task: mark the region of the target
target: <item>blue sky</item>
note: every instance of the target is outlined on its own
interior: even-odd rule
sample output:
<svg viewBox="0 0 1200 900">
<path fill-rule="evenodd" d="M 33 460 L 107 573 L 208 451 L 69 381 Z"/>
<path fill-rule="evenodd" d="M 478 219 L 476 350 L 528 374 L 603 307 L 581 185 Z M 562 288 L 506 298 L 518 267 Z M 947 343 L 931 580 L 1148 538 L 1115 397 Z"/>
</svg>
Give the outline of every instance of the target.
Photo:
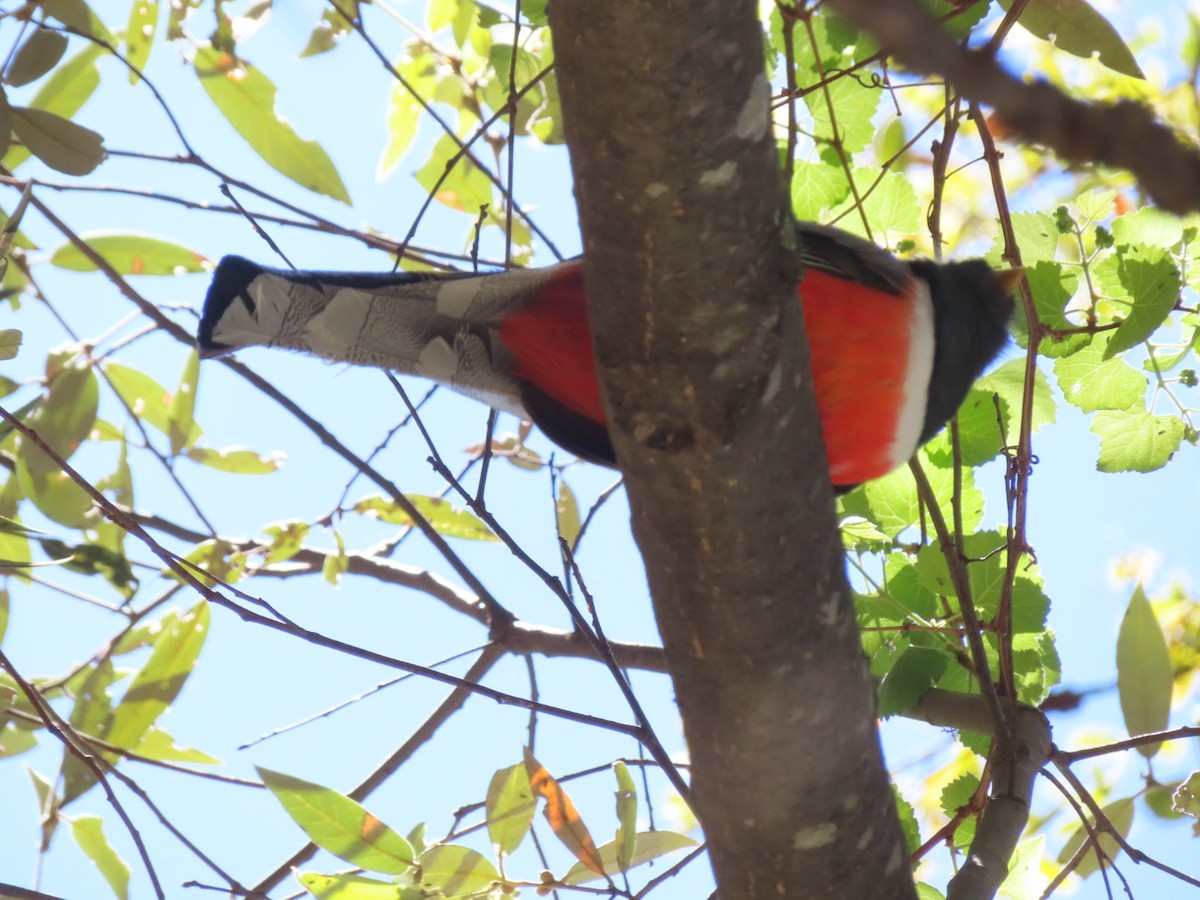
<svg viewBox="0 0 1200 900">
<path fill-rule="evenodd" d="M 1198 574 L 1194 546 L 1200 463 L 1190 446 L 1163 472 L 1107 477 L 1094 471 L 1097 444 L 1082 416 L 1060 405 L 1058 422 L 1036 436 L 1030 533 L 1054 605 L 1050 616 L 1070 687 L 1111 684 L 1113 640 L 1131 588 L 1110 577 L 1112 559 L 1150 547 L 1162 560 L 1152 588 L 1176 578 L 1195 589 Z M 241 752 L 236 747 L 263 732 L 312 714 L 388 677 L 388 672 L 239 624 L 227 613 L 214 611 L 212 634 L 192 684 L 163 723 L 180 744 L 203 748 L 225 760 L 230 772 L 252 778 L 255 763 L 348 790 L 438 703 L 444 689 L 415 679 L 324 721 Z M 173 48 L 157 47 L 149 72 L 207 161 L 342 223 L 404 233 L 424 194 L 408 176 L 436 135 L 425 126 L 412 159 L 381 184 L 373 180 L 385 133 L 380 114 L 388 86 L 375 61 L 353 47 L 299 63 L 293 59 L 322 8 L 317 0 L 297 0 L 279 7 L 265 29 L 244 47 L 247 57 L 282 82 L 279 109 L 301 134 L 318 138 L 336 162 L 355 202 L 352 208 L 303 192 L 260 163 L 214 110 Z M 192 466 L 179 471 L 224 534 L 247 535 L 280 518 L 316 519 L 329 512 L 350 476 L 345 465 L 220 367 L 204 367 L 196 415 L 211 446 L 235 444 L 288 453 L 285 467 L 266 477 L 215 476 Z M 487 636 L 416 595 L 349 578 L 337 590 L 312 579 L 253 584 L 252 590 L 312 627 L 416 662 L 429 663 L 482 643 Z M 434 835 L 448 827 L 450 810 L 483 797 L 491 770 L 517 761 L 527 736 L 525 714 L 477 699 L 367 805 L 402 832 L 424 819 Z M 300 845 L 301 836 L 266 795 L 138 768 L 136 778 L 215 856 L 249 882 Z M 265 351 L 244 357 L 356 449 L 367 453 L 403 411 L 383 376 Z M 191 246 L 212 259 L 234 252 L 269 261 L 270 252 L 242 219 L 117 197 L 44 192 L 45 200 L 77 229 L 147 230 Z M 111 617 L 55 593 L 12 586 L 14 614 L 5 647 L 26 674 L 56 673 L 90 654 L 116 626 Z M 579 559 L 612 639 L 656 640 L 641 568 L 629 537 L 624 499 L 619 495 L 603 509 Z M 102 88 L 78 119 L 104 134 L 108 147 L 175 153 L 180 148 L 145 90 L 129 86 L 119 66 L 104 62 Z M 498 464 L 491 475 L 488 500 L 502 521 L 548 570 L 558 572 L 549 478 Z M 566 254 L 579 250 L 566 153 L 530 144 L 518 153 L 515 193 Z M 36 827 L 32 792 L 21 764 L 0 765 L 0 806 L 23 812 L 0 821 L 0 879 L 26 885 L 35 867 Z M 531 574 L 496 546 L 466 548 L 489 585 L 524 619 L 565 627 L 567 617 Z M 637 753 L 631 740 L 543 717 L 536 732 L 539 757 L 556 774 Z M 128 308 L 94 278 L 39 268 L 45 293 L 82 334 L 100 334 Z M 579 662 L 539 661 L 538 684 L 544 701 L 628 720 L 612 684 Z M 146 187 L 222 204 L 216 178 L 179 165 L 111 158 L 96 175 L 97 182 Z M 387 260 L 347 239 L 273 228 L 271 234 L 298 265 L 314 268 L 382 268 Z M 444 452 L 478 442 L 487 417 L 481 406 L 442 391 L 425 419 Z M 105 896 L 103 886 L 62 833 L 43 867 L 42 889 L 69 898 Z M 380 463 L 407 490 L 434 492 L 441 488 L 417 434 L 403 434 Z M 1112 692 L 1090 701 L 1081 714 L 1055 718 L 1057 741 L 1069 747 L 1098 721 L 1115 738 L 1123 735 Z M 173 385 L 185 355 L 169 340 L 152 337 L 131 345 L 120 357 Z M 34 304 L 26 304 L 20 325 L 26 332 L 22 374 L 35 374 L 43 349 L 65 339 L 60 328 Z M 669 750 L 683 747 L 665 677 L 635 675 Z M 598 776 L 571 789 L 600 836 L 612 829 L 611 780 Z M 139 474 L 138 506 L 187 519 L 179 495 L 152 466 Z M 416 243 L 461 248 L 467 229 L 463 215 L 435 208 L 416 235 Z M 139 279 L 137 284 L 158 302 L 198 307 L 206 278 Z M 900 722 L 883 729 L 890 759 L 908 761 L 930 744 L 928 732 Z M 135 898 L 148 895 L 131 847 L 97 793 L 71 809 L 105 815 L 109 835 L 134 867 Z M 565 476 L 585 506 L 612 482 L 612 472 L 576 465 Z M 155 844 L 162 871 L 214 882 L 175 843 Z M 1137 826 L 1134 843 L 1181 860 L 1180 832 Z M 1136 896 L 1171 896 L 1176 884 L 1125 862 Z M 530 689 L 523 664 L 506 660 L 488 683 L 519 694 Z M 402 545 L 402 561 L 445 573 L 445 565 L 418 540 Z M 696 865 L 661 896 L 702 896 L 705 867 Z M 985 521 L 1002 522 L 1000 471 L 992 467 Z M 388 533 L 378 525 L 346 521 L 347 540 L 358 546 Z M 85 471 L 103 475 L 113 458 L 103 447 L 80 456 Z M 27 231 L 47 251 L 62 240 L 36 219 Z M 47 748 L 19 760 L 50 774 L 55 755 Z M 111 25 L 125 18 L 125 3 L 93 4 Z M 1141 761 L 1128 759 L 1121 784 L 1136 784 Z M 420 22 L 421 4 L 397 2 L 396 7 Z M 1095 878 L 1075 896 L 1102 897 Z M 1166 18 L 1165 33 L 1181 35 L 1178 19 Z M 484 254 L 498 254 L 495 235 L 485 238 Z M 651 789 L 661 821 L 664 789 Z M 1163 17 L 1179 14 L 1176 5 L 1159 3 Z M 1170 767 L 1195 768 L 1194 753 Z M 103 415 L 118 419 L 116 405 L 107 400 Z M 553 447 L 536 435 L 532 442 L 549 455 Z M 1194 720 L 1194 710 L 1177 710 L 1180 722 Z M 944 885 L 945 869 L 928 876 Z M 372 490 L 359 483 L 351 498 Z"/>
</svg>

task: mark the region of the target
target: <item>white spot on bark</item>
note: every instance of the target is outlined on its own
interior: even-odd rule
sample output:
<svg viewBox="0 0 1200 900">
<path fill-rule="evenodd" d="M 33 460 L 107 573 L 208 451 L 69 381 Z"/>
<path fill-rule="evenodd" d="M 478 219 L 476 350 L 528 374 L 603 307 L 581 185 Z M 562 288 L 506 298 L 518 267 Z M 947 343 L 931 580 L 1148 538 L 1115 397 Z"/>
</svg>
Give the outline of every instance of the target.
<svg viewBox="0 0 1200 900">
<path fill-rule="evenodd" d="M 750 140 L 760 139 L 765 133 L 770 122 L 769 109 L 770 86 L 764 73 L 759 73 L 752 84 L 747 98 L 739 114 L 735 129 L 735 133 L 738 138 Z"/>
<path fill-rule="evenodd" d="M 896 850 L 891 857 L 886 865 L 884 875 L 890 875 L 898 870 L 901 866 L 906 864 L 906 855 L 898 850 Z"/>
<path fill-rule="evenodd" d="M 669 191 L 669 187 L 663 183 L 652 183 L 646 187 L 645 192 L 652 199 L 657 199 L 661 197 Z"/>
<path fill-rule="evenodd" d="M 836 625 L 839 619 L 839 609 L 840 605 L 836 598 L 832 598 L 821 605 L 818 615 L 818 618 L 821 624 L 829 626 Z"/>
<path fill-rule="evenodd" d="M 732 161 L 727 161 L 717 168 L 709 170 L 701 174 L 699 181 L 701 187 L 707 189 L 713 189 L 727 185 L 736 177 L 737 165 Z"/>
<path fill-rule="evenodd" d="M 869 846 L 873 838 L 873 827 L 868 826 L 864 831 L 857 843 L 856 849 L 861 852 Z"/>
<path fill-rule="evenodd" d="M 837 833 L 837 826 L 833 823 L 822 823 L 800 830 L 793 838 L 793 847 L 798 850 L 814 850 L 832 843 Z"/>
</svg>

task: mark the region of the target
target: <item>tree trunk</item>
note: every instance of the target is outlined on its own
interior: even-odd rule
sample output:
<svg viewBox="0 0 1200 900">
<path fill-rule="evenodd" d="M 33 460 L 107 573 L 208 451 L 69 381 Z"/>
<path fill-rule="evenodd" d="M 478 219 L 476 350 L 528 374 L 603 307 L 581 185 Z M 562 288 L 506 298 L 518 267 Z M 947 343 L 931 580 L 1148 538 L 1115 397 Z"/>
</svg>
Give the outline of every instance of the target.
<svg viewBox="0 0 1200 900">
<path fill-rule="evenodd" d="M 761 29 L 752 0 L 689 4 L 664 0 L 555 0 L 550 6 L 565 127 L 571 152 L 584 243 L 590 314 L 613 441 L 626 481 L 634 522 L 686 730 L 693 769 L 692 805 L 704 826 L 721 894 L 727 900 L 791 897 L 900 898 L 916 896 L 877 737 L 873 693 L 859 641 L 832 501 L 795 288 L 797 256 L 769 115 Z"/>
</svg>

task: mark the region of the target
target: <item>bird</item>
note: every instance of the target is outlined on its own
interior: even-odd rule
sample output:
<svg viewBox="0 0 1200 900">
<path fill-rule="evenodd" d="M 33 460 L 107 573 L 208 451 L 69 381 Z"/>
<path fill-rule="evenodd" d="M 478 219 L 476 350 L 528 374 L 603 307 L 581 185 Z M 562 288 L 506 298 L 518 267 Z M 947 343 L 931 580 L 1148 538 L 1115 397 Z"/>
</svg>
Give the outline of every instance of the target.
<svg viewBox="0 0 1200 900">
<path fill-rule="evenodd" d="M 554 443 L 583 459 L 615 467 L 617 462 L 607 430 L 588 325 L 582 257 L 547 267 L 488 272 L 339 272 L 283 270 L 230 254 L 218 263 L 206 296 L 197 333 L 199 356 L 210 358 L 253 346 L 286 348 L 353 365 L 378 367 L 427 378 L 536 424 Z M 811 366 L 831 483 L 838 494 L 885 475 L 906 462 L 953 417 L 972 386 L 1006 345 L 1020 269 L 995 270 L 980 258 L 942 264 L 924 259 L 902 260 L 877 245 L 836 227 L 797 221 L 801 275 L 797 288 L 810 347 Z"/>
</svg>

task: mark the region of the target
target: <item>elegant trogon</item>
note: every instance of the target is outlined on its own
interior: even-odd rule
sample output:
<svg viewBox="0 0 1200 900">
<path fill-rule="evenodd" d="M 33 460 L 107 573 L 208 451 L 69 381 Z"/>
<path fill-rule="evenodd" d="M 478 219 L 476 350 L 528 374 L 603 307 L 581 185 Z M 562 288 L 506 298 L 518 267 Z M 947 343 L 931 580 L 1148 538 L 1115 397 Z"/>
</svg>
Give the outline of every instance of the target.
<svg viewBox="0 0 1200 900">
<path fill-rule="evenodd" d="M 556 443 L 585 459 L 614 464 L 594 363 L 580 259 L 545 268 L 489 273 L 357 273 L 284 271 L 229 255 L 219 263 L 207 295 L 197 337 L 201 356 L 211 357 L 255 344 L 292 349 L 351 364 L 381 367 L 426 377 L 534 422 Z M 995 271 L 980 259 L 941 265 L 925 260 L 901 261 L 877 246 L 836 228 L 798 222 L 804 273 L 798 287 L 810 347 L 815 387 L 832 483 L 840 492 L 885 474 L 906 461 L 953 416 L 972 384 L 1006 343 L 1015 274 Z"/>
</svg>

